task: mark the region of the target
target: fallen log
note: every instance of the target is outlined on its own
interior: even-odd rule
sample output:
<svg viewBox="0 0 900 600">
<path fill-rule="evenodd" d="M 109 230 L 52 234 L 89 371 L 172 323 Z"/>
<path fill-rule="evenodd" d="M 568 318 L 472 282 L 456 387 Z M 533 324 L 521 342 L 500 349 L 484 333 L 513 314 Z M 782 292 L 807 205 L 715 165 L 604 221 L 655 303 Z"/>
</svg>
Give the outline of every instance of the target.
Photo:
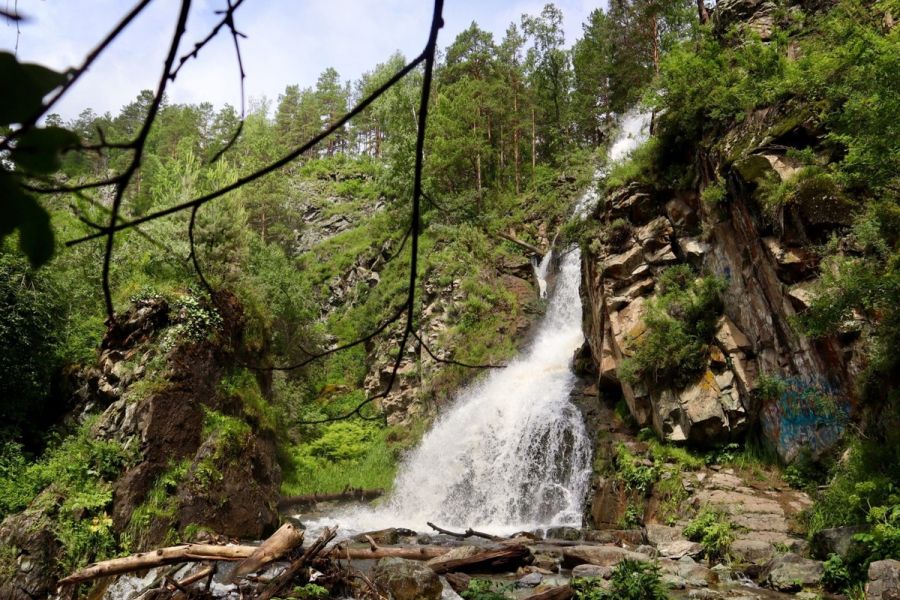
<svg viewBox="0 0 900 600">
<path fill-rule="evenodd" d="M 285 497 L 279 500 L 278 507 L 281 510 L 292 506 L 304 504 L 312 505 L 319 502 L 347 500 L 369 501 L 378 498 L 384 494 L 384 489 L 370 489 L 350 488 L 338 493 L 301 495 Z"/>
<path fill-rule="evenodd" d="M 352 548 L 340 546 L 331 549 L 326 554 L 330 559 L 373 560 L 383 558 L 402 558 L 410 560 L 429 560 L 443 555 L 450 551 L 452 547 L 426 546 L 410 546 L 392 547 L 378 546 L 374 549 L 370 548 Z"/>
<path fill-rule="evenodd" d="M 254 546 L 232 545 L 224 546 L 205 544 L 185 544 L 94 563 L 59 581 L 60 585 L 76 584 L 102 577 L 110 576 L 172 564 L 187 562 L 218 561 L 234 561 L 246 559 L 258 549 Z"/>
<path fill-rule="evenodd" d="M 432 570 L 439 574 L 450 572 L 487 572 L 514 571 L 519 567 L 532 561 L 530 550 L 525 545 L 511 545 L 485 551 L 465 558 L 444 561 L 438 564 L 431 565 Z"/>
<path fill-rule="evenodd" d="M 304 531 L 298 528 L 293 523 L 287 522 L 258 547 L 252 554 L 237 565 L 229 576 L 229 581 L 233 582 L 239 578 L 258 571 L 266 565 L 288 554 L 295 548 L 302 544 L 304 537 Z"/>
<path fill-rule="evenodd" d="M 528 600 L 568 600 L 574 597 L 574 590 L 568 585 L 561 586 L 558 586 L 528 597 Z"/>
<path fill-rule="evenodd" d="M 255 600 L 270 600 L 290 583 L 302 569 L 314 559 L 336 535 L 337 528 L 327 528 L 327 526 L 317 540 L 305 551 L 301 557 L 291 563 L 289 567 L 281 574 L 272 581 L 270 585 L 257 596 Z"/>
<path fill-rule="evenodd" d="M 112 576 L 179 563 L 213 561 L 240 561 L 251 557 L 261 547 L 246 545 L 236 545 L 222 546 L 202 544 L 185 544 L 108 560 L 92 564 L 79 570 L 59 581 L 60 585 L 76 584 L 102 577 Z M 335 559 L 370 560 L 391 557 L 405 558 L 411 560 L 428 560 L 446 554 L 452 548 L 433 546 L 410 546 L 408 547 L 394 547 L 358 548 L 336 547 L 324 552 L 322 556 Z"/>
<path fill-rule="evenodd" d="M 498 232 L 498 236 L 522 248 L 539 257 L 544 254 L 539 248 L 515 237 L 514 235 L 502 232 Z"/>
<path fill-rule="evenodd" d="M 471 577 L 463 573 L 446 573 L 444 576 L 450 587 L 458 594 L 460 594 L 468 588 Z"/>
<path fill-rule="evenodd" d="M 454 532 L 440 527 L 428 521 L 427 525 L 439 533 L 445 534 L 460 539 L 464 539 L 470 537 L 478 537 L 494 541 L 499 541 L 504 539 L 504 538 L 490 534 L 474 530 L 470 527 L 464 532 Z"/>
</svg>

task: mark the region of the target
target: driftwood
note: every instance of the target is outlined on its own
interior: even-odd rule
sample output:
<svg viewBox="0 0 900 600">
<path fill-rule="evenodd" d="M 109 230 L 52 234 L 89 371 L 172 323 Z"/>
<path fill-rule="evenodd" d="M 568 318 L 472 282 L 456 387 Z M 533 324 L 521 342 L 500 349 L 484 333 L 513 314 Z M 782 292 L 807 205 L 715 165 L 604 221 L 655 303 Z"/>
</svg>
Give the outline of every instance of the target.
<svg viewBox="0 0 900 600">
<path fill-rule="evenodd" d="M 292 496 L 281 498 L 278 503 L 278 508 L 281 510 L 297 505 L 311 505 L 320 502 L 330 501 L 349 500 L 367 501 L 375 499 L 383 495 L 384 489 L 371 489 L 349 488 L 338 493 L 324 494 L 316 494 Z"/>
<path fill-rule="evenodd" d="M 59 581 L 60 585 L 76 584 L 102 577 L 110 576 L 172 564 L 187 562 L 220 561 L 234 561 L 246 559 L 258 549 L 254 546 L 232 545 L 224 546 L 205 544 L 185 544 L 108 560 L 92 564 Z"/>
<path fill-rule="evenodd" d="M 256 597 L 256 600 L 269 600 L 289 584 L 300 571 L 315 558 L 336 535 L 337 528 L 326 528 L 319 537 L 303 554 L 300 558 L 292 562 L 286 570 L 271 582 L 271 584 Z"/>
<path fill-rule="evenodd" d="M 251 573 L 258 571 L 266 565 L 286 555 L 294 549 L 302 544 L 304 537 L 304 531 L 298 528 L 293 523 L 287 522 L 267 539 L 248 557 L 240 562 L 230 574 L 229 579 L 232 582 Z"/>
<path fill-rule="evenodd" d="M 470 537 L 478 537 L 494 541 L 502 540 L 503 538 L 486 533 L 474 530 L 470 527 L 464 532 L 454 532 L 440 527 L 428 521 L 427 525 L 439 533 L 445 534 L 460 539 L 464 539 Z"/>
<path fill-rule="evenodd" d="M 538 247 L 517 238 L 514 235 L 502 232 L 498 232 L 498 236 L 522 248 L 539 257 L 544 254 Z"/>
<path fill-rule="evenodd" d="M 528 597 L 528 600 L 568 600 L 574 597 L 574 590 L 568 585 L 561 586 L 558 586 Z"/>
<path fill-rule="evenodd" d="M 450 587 L 458 594 L 464 591 L 468 588 L 471 578 L 469 575 L 462 573 L 446 573 L 444 576 Z"/>
<path fill-rule="evenodd" d="M 76 584 L 102 577 L 113 576 L 178 563 L 213 561 L 242 561 L 254 555 L 263 546 L 237 545 L 222 546 L 202 544 L 188 544 L 158 549 L 125 557 L 112 559 L 92 564 L 59 581 L 60 585 Z M 435 546 L 373 547 L 357 548 L 336 547 L 324 552 L 322 556 L 335 559 L 368 560 L 391 557 L 403 558 L 413 560 L 428 560 L 446 554 L 452 548 Z"/>
<path fill-rule="evenodd" d="M 510 545 L 484 551 L 469 557 L 444 561 L 430 566 L 438 574 L 450 572 L 484 572 L 515 571 L 518 567 L 531 561 L 531 552 L 525 545 Z"/>
</svg>

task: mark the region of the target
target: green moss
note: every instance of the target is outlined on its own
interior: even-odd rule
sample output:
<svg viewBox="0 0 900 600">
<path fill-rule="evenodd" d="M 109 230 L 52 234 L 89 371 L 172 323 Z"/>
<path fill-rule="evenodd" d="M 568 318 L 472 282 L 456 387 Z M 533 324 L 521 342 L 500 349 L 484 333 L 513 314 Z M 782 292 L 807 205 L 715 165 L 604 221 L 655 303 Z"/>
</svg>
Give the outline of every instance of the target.
<svg viewBox="0 0 900 600">
<path fill-rule="evenodd" d="M 16 547 L 0 543 L 0 586 L 11 580 L 18 570 L 18 566 L 16 561 L 19 555 L 19 551 Z"/>
<path fill-rule="evenodd" d="M 176 511 L 178 507 L 177 492 L 184 481 L 191 465 L 188 459 L 174 464 L 157 478 L 143 503 L 134 510 L 128 523 L 121 535 L 121 546 L 130 552 L 145 549 L 151 544 L 160 541 L 150 539 L 151 528 L 163 524 L 168 532 L 162 543 L 174 543 L 177 539 Z"/>
<path fill-rule="evenodd" d="M 277 430 L 278 412 L 276 407 L 265 399 L 256 376 L 248 369 L 244 368 L 233 371 L 225 376 L 220 383 L 219 392 L 226 397 L 234 397 L 239 398 L 242 404 L 245 416 L 259 428 L 273 431 Z"/>
</svg>

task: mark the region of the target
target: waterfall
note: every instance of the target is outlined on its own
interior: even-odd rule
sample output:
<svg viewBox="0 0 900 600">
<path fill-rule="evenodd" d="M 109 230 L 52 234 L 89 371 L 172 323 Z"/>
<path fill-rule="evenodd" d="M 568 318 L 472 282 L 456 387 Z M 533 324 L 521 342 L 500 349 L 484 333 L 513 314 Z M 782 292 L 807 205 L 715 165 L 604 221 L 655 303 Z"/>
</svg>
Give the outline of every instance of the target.
<svg viewBox="0 0 900 600">
<path fill-rule="evenodd" d="M 451 528 L 473 528 L 499 535 L 560 525 L 581 526 L 583 501 L 591 475 L 591 445 L 579 410 L 569 401 L 576 379 L 570 368 L 574 352 L 583 342 L 580 286 L 580 250 L 576 246 L 561 253 L 559 271 L 542 320 L 530 347 L 505 368 L 491 372 L 463 390 L 401 465 L 391 495 L 378 508 L 354 508 L 308 525 L 312 528 L 338 523 L 345 533 L 393 527 L 427 531 L 429 521 Z M 620 133 L 609 151 L 610 162 L 624 159 L 646 138 L 650 119 L 646 113 L 634 112 L 623 117 Z M 593 184 L 576 204 L 573 218 L 583 218 L 595 205 L 599 197 Z M 545 297 L 552 250 L 534 267 L 541 295 Z"/>
</svg>

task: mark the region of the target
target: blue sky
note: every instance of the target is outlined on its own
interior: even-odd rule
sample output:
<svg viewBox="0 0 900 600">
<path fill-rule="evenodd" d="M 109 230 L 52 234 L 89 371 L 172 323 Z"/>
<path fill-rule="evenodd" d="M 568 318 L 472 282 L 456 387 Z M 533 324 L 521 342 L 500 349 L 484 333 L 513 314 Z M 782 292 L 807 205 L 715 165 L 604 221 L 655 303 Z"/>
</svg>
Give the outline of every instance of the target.
<svg viewBox="0 0 900 600">
<path fill-rule="evenodd" d="M 433 4 L 427 0 L 246 0 L 236 13 L 237 28 L 249 36 L 242 43 L 248 97 L 276 99 L 287 84 L 314 85 L 319 72 L 330 66 L 337 68 L 343 80 L 354 79 L 398 50 L 411 57 L 420 52 L 425 42 Z M 178 0 L 155 0 L 107 51 L 56 109 L 66 119 L 75 117 L 86 107 L 114 113 L 142 89 L 155 87 L 177 14 Z M 60 70 L 80 63 L 84 56 L 132 6 L 132 0 L 18 0 L 18 10 L 30 20 L 21 25 L 17 51 L 20 61 L 37 62 Z M 168 95 L 175 102 L 211 101 L 219 107 L 226 102 L 239 105 L 239 89 L 230 36 L 224 35 L 204 50 L 199 59 L 186 66 Z M 445 0 L 445 27 L 439 36 L 442 48 L 474 20 L 500 40 L 510 21 L 518 22 L 522 13 L 539 14 L 545 0 Z M 214 11 L 225 6 L 225 0 L 194 0 L 183 50 L 205 35 L 215 18 Z M 564 11 L 567 42 L 571 44 L 581 33 L 581 24 L 592 9 L 606 4 L 605 0 L 557 0 L 555 4 Z M 16 44 L 16 26 L 0 21 L 0 49 L 12 51 Z M 0 0 L 6 8 L 12 9 L 16 0 Z"/>
</svg>

